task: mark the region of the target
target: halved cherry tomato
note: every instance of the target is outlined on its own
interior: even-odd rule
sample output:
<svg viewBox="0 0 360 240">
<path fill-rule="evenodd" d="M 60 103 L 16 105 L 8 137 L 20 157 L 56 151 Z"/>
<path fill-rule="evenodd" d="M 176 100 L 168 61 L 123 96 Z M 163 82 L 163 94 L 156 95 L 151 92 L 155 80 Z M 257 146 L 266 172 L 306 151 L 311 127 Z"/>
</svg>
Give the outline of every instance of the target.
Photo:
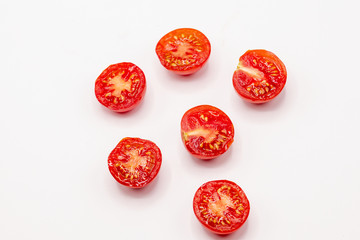
<svg viewBox="0 0 360 240">
<path fill-rule="evenodd" d="M 193 201 L 193 206 L 194 212 L 198 220 L 208 229 L 217 234 L 228 234 L 233 232 L 240 228 L 248 218 L 250 207 L 249 202 L 244 192 L 236 183 L 226 180 L 217 180 L 215 181 L 210 181 L 202 185 L 196 192 Z"/>
<path fill-rule="evenodd" d="M 224 112 L 217 108 L 209 105 L 201 105 L 188 110 L 183 116 L 181 122 L 181 135 L 183 143 L 189 152 L 194 156 L 201 159 L 212 159 L 226 152 L 232 143 L 234 138 L 234 129 L 233 124 L 228 116 Z"/>
<path fill-rule="evenodd" d="M 156 144 L 148 140 L 127 137 L 122 139 L 108 157 L 108 166 L 111 174 L 119 183 L 132 188 L 140 188 L 145 186 L 153 180 L 159 172 L 162 161 L 162 155 L 160 150 Z"/>
<path fill-rule="evenodd" d="M 246 100 L 253 103 L 264 103 L 273 99 L 281 92 L 285 85 L 287 77 L 287 72 L 284 64 L 276 55 L 271 52 L 264 50 L 248 50 L 245 54 L 240 57 L 238 66 L 233 75 L 233 85 L 238 94 Z"/>
<path fill-rule="evenodd" d="M 167 69 L 181 75 L 188 75 L 193 73 L 199 70 L 205 63 L 208 59 L 211 51 L 211 46 L 209 41 L 205 35 L 199 31 L 195 29 L 187 28 L 181 28 L 172 31 L 168 33 L 160 39 L 156 47 L 156 52 L 162 65 Z"/>
<path fill-rule="evenodd" d="M 120 63 L 111 65 L 103 71 L 97 79 L 95 83 L 95 94 L 99 102 L 106 107 L 116 112 L 125 112 L 133 109 L 140 103 L 144 96 L 146 88 L 146 81 L 145 76 L 143 72 L 139 67 L 132 63 L 124 62 Z"/>
</svg>

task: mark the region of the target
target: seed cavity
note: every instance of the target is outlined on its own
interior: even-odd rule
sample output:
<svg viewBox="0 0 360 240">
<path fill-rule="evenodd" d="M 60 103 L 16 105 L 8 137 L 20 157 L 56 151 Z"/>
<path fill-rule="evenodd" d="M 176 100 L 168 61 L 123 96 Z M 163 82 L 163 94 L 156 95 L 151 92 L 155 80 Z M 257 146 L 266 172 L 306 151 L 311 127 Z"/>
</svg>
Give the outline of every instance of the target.
<svg viewBox="0 0 360 240">
<path fill-rule="evenodd" d="M 122 99 L 121 98 L 123 91 L 133 92 L 132 91 L 132 82 L 130 79 L 132 78 L 130 78 L 127 80 L 122 77 L 124 73 L 123 71 L 121 74 L 117 75 L 114 77 L 109 79 L 108 83 L 111 90 L 113 90 L 112 92 L 108 92 L 112 95 L 111 96 Z M 110 95 L 106 96 L 106 97 L 110 96 Z M 117 100 L 116 101 L 117 103 Z"/>
<path fill-rule="evenodd" d="M 120 166 L 121 172 L 122 175 L 126 178 L 131 180 L 136 179 L 140 177 L 139 170 L 141 168 L 148 171 L 149 172 L 151 167 L 153 167 L 154 163 L 153 159 L 148 155 L 144 155 L 140 154 L 143 148 L 131 149 L 128 148 L 131 146 L 129 145 L 124 146 L 128 149 L 129 149 L 124 152 L 127 157 L 123 157 L 114 165 L 116 166 Z"/>
<path fill-rule="evenodd" d="M 199 206 L 200 213 L 205 220 L 209 223 L 220 224 L 224 226 L 228 224 L 229 225 L 231 224 L 231 220 L 230 216 L 234 214 L 241 215 L 244 208 L 241 203 L 241 199 L 239 196 L 238 192 L 233 189 L 228 185 L 223 185 L 218 188 L 216 192 L 211 193 L 207 193 L 202 196 L 202 201 Z"/>
<path fill-rule="evenodd" d="M 173 36 L 173 40 L 168 42 L 164 49 L 166 50 L 165 55 L 165 60 L 170 66 L 175 67 L 177 66 L 180 67 L 186 66 L 196 61 L 199 52 L 203 51 L 201 45 L 193 35 L 188 35 L 182 34 L 179 36 Z"/>
<path fill-rule="evenodd" d="M 227 186 L 222 186 L 224 187 L 219 188 L 216 195 L 214 195 L 214 200 L 208 203 L 209 210 L 210 212 L 217 216 L 225 218 L 225 212 L 226 212 L 228 208 L 235 208 L 235 205 L 233 201 L 229 195 L 223 192 L 224 188 L 228 189 L 227 188 Z"/>
<path fill-rule="evenodd" d="M 261 60 L 260 63 L 255 59 L 251 60 L 254 64 L 253 66 L 259 64 L 261 71 L 258 69 L 251 66 L 245 65 L 245 64 L 241 59 L 237 67 L 237 71 L 241 71 L 245 74 L 253 78 L 255 81 L 246 87 L 246 90 L 256 96 L 261 96 L 265 94 L 268 94 L 271 90 L 275 90 L 276 88 L 272 85 L 268 83 L 263 72 L 261 72 L 264 71 L 268 73 L 270 77 L 278 76 L 279 72 L 275 65 L 271 62 L 267 60 Z"/>
<path fill-rule="evenodd" d="M 210 143 L 214 141 L 217 138 L 218 132 L 216 129 L 210 129 L 202 127 L 200 127 L 193 130 L 186 132 L 186 136 L 203 137 L 205 143 Z"/>
<path fill-rule="evenodd" d="M 254 82 L 247 87 L 246 89 L 248 92 L 252 92 L 255 96 L 260 96 L 268 93 L 272 90 L 275 90 L 275 87 L 267 82 L 268 81 L 264 80 L 260 82 Z"/>
<path fill-rule="evenodd" d="M 203 115 L 203 114 L 199 117 L 206 122 L 208 121 L 208 117 Z"/>
<path fill-rule="evenodd" d="M 241 71 L 247 75 L 255 79 L 259 79 L 259 80 L 264 78 L 264 73 L 257 69 L 251 66 L 245 66 L 243 62 L 241 61 L 239 61 L 237 68 L 238 71 Z"/>
</svg>

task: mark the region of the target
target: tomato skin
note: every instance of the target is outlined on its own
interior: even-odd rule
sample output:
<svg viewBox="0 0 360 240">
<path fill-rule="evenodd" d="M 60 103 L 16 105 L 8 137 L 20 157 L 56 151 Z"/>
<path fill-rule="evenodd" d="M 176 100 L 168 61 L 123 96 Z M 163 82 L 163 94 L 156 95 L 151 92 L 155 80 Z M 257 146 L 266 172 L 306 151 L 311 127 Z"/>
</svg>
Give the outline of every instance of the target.
<svg viewBox="0 0 360 240">
<path fill-rule="evenodd" d="M 232 233 L 240 228 L 247 220 L 250 210 L 250 204 L 243 190 L 234 182 L 227 180 L 215 180 L 204 183 L 195 193 L 193 201 L 193 206 L 194 214 L 203 226 L 214 233 L 223 235 Z"/>
<path fill-rule="evenodd" d="M 245 100 L 252 103 L 264 103 L 270 101 L 280 94 L 286 84 L 287 72 L 285 65 L 275 54 L 269 51 L 259 49 L 261 50 L 249 50 L 240 57 L 238 66 L 233 75 L 233 85 L 237 93 Z"/>
<path fill-rule="evenodd" d="M 95 85 L 95 95 L 99 102 L 106 107 L 111 110 L 115 112 L 126 112 L 131 110 L 138 106 L 143 99 L 146 91 L 146 80 L 145 76 L 143 72 L 139 67 L 132 63 L 128 62 L 123 62 L 121 63 L 113 64 L 104 70 L 96 80 Z M 123 86 L 127 88 L 120 91 L 115 95 L 116 89 L 112 86 L 116 86 L 116 84 L 112 84 L 111 81 L 116 78 L 123 79 L 118 81 L 117 85 Z"/>
<path fill-rule="evenodd" d="M 188 110 L 183 116 L 181 120 L 181 135 L 184 145 L 191 155 L 197 158 L 207 160 L 215 158 L 226 152 L 234 141 L 234 127 L 229 117 L 221 110 L 215 107 L 208 105 L 199 105 Z"/>
<path fill-rule="evenodd" d="M 149 140 L 127 137 L 122 139 L 112 151 L 108 158 L 108 163 L 109 171 L 116 181 L 125 186 L 132 188 L 141 188 L 147 185 L 155 179 L 160 169 L 162 161 L 162 155 L 160 150 L 156 144 Z"/>
<path fill-rule="evenodd" d="M 182 75 L 189 75 L 194 73 L 201 69 L 207 61 L 210 55 L 211 50 L 211 46 L 209 41 L 205 35 L 201 32 L 195 29 L 189 28 L 180 28 L 172 31 L 163 36 L 159 41 L 156 46 L 155 50 L 158 57 L 162 65 L 167 69 L 177 74 Z"/>
</svg>

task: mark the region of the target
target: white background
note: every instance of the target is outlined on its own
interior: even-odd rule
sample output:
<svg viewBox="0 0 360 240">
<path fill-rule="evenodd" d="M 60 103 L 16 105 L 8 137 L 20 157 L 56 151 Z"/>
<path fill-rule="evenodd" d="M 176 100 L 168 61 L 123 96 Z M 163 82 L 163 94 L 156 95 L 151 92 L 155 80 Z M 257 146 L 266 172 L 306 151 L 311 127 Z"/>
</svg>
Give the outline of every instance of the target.
<svg viewBox="0 0 360 240">
<path fill-rule="evenodd" d="M 0 93 L 1 124 L 0 129 L 0 239 L 9 240 L 37 239 L 178 239 L 315 240 L 360 239 L 359 217 L 360 213 L 360 134 L 359 23 L 359 1 L 304 0 L 300 1 L 275 0 L 269 1 L 120 1 L 7 1 L 1 0 L 0 5 Z M 202 227 L 193 214 L 192 199 L 197 188 L 207 180 L 228 179 L 236 182 L 245 190 L 251 205 L 250 217 L 241 229 L 225 238 L 212 234 Z M 211 161 L 198 160 L 190 156 L 183 146 L 180 137 L 180 119 L 186 110 L 200 104 L 214 105 L 229 115 L 235 125 L 235 140 L 228 153 Z M 246 104 L 236 93 L 232 85 L 232 75 L 240 57 L 247 49 L 266 49 L 275 53 L 287 65 L 288 81 L 283 92 L 270 103 L 259 105 Z M 107 156 L 120 140 L 128 136 L 153 140 L 163 152 L 163 164 L 157 179 L 142 190 L 132 190 L 118 184 L 109 173 L 107 166 Z M 113 113 L 100 105 L 94 95 L 94 81 L 108 65 L 125 61 L 133 62 L 143 70 L 147 79 L 147 91 L 143 103 L 136 109 L 125 114 Z M 212 52 L 208 62 L 200 72 L 188 77 L 177 76 L 165 70 L 159 62 L 155 53 L 155 44 L 165 33 L 180 27 L 191 27 L 202 31 L 212 43 Z"/>
</svg>

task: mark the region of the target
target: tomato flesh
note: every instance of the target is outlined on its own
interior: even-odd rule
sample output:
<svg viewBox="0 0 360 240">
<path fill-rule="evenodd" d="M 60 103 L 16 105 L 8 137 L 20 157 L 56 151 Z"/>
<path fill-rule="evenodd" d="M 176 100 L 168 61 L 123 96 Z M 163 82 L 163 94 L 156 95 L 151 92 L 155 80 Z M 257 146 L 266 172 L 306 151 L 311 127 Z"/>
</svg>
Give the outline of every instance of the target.
<svg viewBox="0 0 360 240">
<path fill-rule="evenodd" d="M 188 110 L 183 116 L 181 122 L 181 134 L 182 140 L 187 150 L 194 156 L 201 159 L 212 159 L 226 152 L 233 142 L 234 136 L 234 127 L 229 117 L 224 112 L 217 108 L 209 105 L 201 105 Z"/>
<path fill-rule="evenodd" d="M 110 154 L 108 158 L 108 166 L 111 174 L 119 183 L 132 188 L 140 188 L 145 186 L 153 180 L 159 172 L 162 160 L 161 152 L 157 145 L 151 141 L 138 138 L 129 138 L 129 137 L 121 140 L 115 148 Z"/>
<path fill-rule="evenodd" d="M 211 181 L 204 184 L 196 191 L 193 201 L 193 209 L 196 217 L 206 228 L 217 234 L 228 234 L 233 232 L 240 228 L 244 224 L 248 217 L 250 209 L 250 205 L 246 195 L 240 187 L 236 183 L 226 180 L 218 180 L 214 181 Z"/>
<path fill-rule="evenodd" d="M 120 63 L 111 65 L 103 71 L 97 79 L 95 83 L 95 94 L 99 102 L 106 107 L 116 112 L 125 112 L 133 109 L 140 103 L 143 98 L 145 94 L 146 86 L 146 81 L 145 76 L 141 69 L 132 63 L 122 62 L 124 63 Z"/>
<path fill-rule="evenodd" d="M 285 85 L 287 77 L 287 72 L 284 64 L 276 55 L 271 52 L 264 50 L 250 50 L 240 57 L 238 66 L 233 75 L 233 85 L 238 94 L 244 99 L 253 103 L 264 103 L 273 99 L 281 92 Z"/>
<path fill-rule="evenodd" d="M 163 36 L 159 41 L 156 47 L 156 52 L 162 65 L 167 69 L 175 73 L 182 75 L 188 75 L 193 73 L 199 70 L 205 63 L 208 59 L 210 55 L 211 50 L 211 46 L 209 41 L 205 35 L 199 31 L 195 29 L 187 28 L 180 28 L 172 31 Z"/>
</svg>

